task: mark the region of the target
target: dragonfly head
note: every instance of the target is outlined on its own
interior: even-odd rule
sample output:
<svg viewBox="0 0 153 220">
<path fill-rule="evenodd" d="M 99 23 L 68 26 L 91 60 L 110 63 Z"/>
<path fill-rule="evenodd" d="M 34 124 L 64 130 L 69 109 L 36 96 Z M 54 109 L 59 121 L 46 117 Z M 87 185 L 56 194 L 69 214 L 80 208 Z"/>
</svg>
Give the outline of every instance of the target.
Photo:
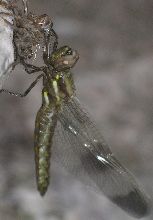
<svg viewBox="0 0 153 220">
<path fill-rule="evenodd" d="M 72 49 L 68 46 L 64 46 L 62 47 L 61 47 L 52 53 L 49 61 L 51 65 L 52 65 L 55 70 L 59 71 L 68 70 L 73 67 L 79 58 L 79 55 L 77 51 Z"/>
</svg>

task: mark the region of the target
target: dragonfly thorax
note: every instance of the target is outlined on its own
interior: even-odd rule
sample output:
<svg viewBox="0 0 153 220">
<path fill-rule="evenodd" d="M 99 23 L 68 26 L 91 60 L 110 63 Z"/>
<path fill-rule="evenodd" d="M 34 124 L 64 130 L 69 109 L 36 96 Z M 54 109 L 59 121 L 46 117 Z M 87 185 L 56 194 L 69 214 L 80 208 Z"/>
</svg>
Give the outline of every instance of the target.
<svg viewBox="0 0 153 220">
<path fill-rule="evenodd" d="M 68 71 L 63 71 L 65 72 L 57 72 L 55 76 L 54 74 L 54 77 L 46 82 L 43 91 L 43 103 L 46 105 L 50 105 L 50 104 L 55 106 L 60 105 L 65 101 L 71 98 L 74 94 L 75 90 L 73 78 L 72 73 Z"/>
</svg>

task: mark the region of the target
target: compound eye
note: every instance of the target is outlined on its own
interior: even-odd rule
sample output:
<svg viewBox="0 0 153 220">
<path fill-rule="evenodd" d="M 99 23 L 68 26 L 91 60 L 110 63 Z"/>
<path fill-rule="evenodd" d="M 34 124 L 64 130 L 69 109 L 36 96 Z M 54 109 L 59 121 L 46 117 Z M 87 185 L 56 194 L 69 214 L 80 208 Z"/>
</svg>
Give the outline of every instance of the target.
<svg viewBox="0 0 153 220">
<path fill-rule="evenodd" d="M 73 53 L 72 49 L 69 49 L 66 53 L 66 55 L 72 55 Z"/>
</svg>

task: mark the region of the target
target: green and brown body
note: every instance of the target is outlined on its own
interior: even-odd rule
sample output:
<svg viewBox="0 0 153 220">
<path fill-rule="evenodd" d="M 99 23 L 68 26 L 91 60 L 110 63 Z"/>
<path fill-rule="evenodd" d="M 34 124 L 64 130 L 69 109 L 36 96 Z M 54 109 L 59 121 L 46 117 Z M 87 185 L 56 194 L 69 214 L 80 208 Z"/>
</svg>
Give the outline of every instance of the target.
<svg viewBox="0 0 153 220">
<path fill-rule="evenodd" d="M 57 115 L 54 110 L 53 106 L 43 103 L 43 104 L 39 110 L 36 117 L 35 128 L 35 138 L 34 142 L 35 152 L 36 172 L 37 184 L 38 189 L 41 195 L 44 195 L 47 189 L 49 182 L 49 169 L 50 165 L 51 149 L 51 144 L 54 131 L 57 121 Z"/>
<path fill-rule="evenodd" d="M 62 70 L 61 66 L 61 62 L 59 62 L 61 68 L 52 69 L 48 67 L 44 70 L 44 77 L 43 81 L 44 87 L 42 91 L 42 105 L 38 112 L 36 117 L 35 128 L 35 139 L 34 144 L 35 154 L 36 170 L 37 186 L 39 191 L 41 195 L 44 195 L 47 190 L 49 183 L 49 175 L 50 161 L 51 153 L 52 137 L 53 137 L 58 118 L 58 113 L 62 108 L 62 104 L 70 99 L 73 95 L 75 90 L 74 87 L 73 79 L 72 75 L 70 71 L 70 67 L 65 69 L 65 64 L 67 60 L 64 59 L 64 69 Z M 54 57 L 55 59 L 55 54 Z M 69 57 L 70 59 L 70 54 Z M 56 65 L 57 67 L 57 62 Z"/>
</svg>

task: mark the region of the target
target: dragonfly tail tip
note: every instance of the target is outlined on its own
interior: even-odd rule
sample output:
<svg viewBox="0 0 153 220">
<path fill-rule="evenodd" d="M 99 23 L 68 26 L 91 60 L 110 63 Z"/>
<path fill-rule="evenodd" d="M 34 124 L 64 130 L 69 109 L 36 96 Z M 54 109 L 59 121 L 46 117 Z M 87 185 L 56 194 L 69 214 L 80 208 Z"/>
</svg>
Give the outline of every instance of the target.
<svg viewBox="0 0 153 220">
<path fill-rule="evenodd" d="M 41 196 L 44 197 L 47 191 L 47 188 L 46 187 L 42 187 L 38 186 L 38 190 Z"/>
</svg>

